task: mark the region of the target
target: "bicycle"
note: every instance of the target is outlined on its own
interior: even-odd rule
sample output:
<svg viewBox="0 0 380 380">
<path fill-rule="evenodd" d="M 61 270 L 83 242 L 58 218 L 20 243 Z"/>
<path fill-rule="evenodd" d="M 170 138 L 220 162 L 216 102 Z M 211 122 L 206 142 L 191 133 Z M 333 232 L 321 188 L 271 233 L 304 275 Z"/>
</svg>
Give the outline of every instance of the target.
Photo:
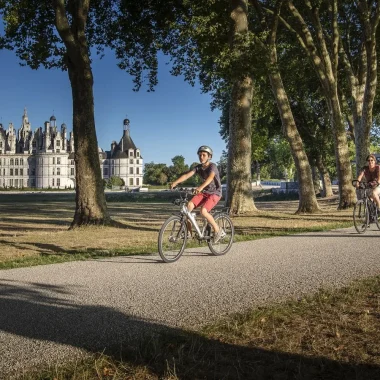
<svg viewBox="0 0 380 380">
<path fill-rule="evenodd" d="M 184 251 L 188 238 L 189 231 L 188 226 L 189 222 L 193 228 L 195 236 L 199 243 L 206 241 L 212 254 L 216 256 L 224 255 L 230 250 L 233 243 L 234 233 L 234 227 L 231 219 L 228 214 L 229 210 L 225 208 L 221 211 L 211 211 L 215 221 L 218 224 L 219 228 L 223 228 L 226 235 L 215 244 L 213 238 L 212 228 L 205 218 L 202 218 L 202 222 L 200 226 L 197 221 L 195 212 L 190 212 L 187 208 L 188 198 L 192 191 L 188 189 L 181 189 L 179 191 L 179 199 L 174 200 L 174 204 L 181 207 L 179 213 L 174 214 L 167 219 L 163 224 L 160 230 L 158 238 L 158 246 L 159 254 L 162 260 L 167 263 L 175 262 L 180 258 Z"/>
<path fill-rule="evenodd" d="M 364 181 L 353 180 L 352 184 L 355 188 L 359 184 L 358 189 L 362 193 L 360 198 L 354 207 L 353 214 L 353 219 L 355 228 L 359 234 L 365 232 L 371 223 L 375 223 L 378 229 L 380 230 L 380 223 L 379 219 L 380 215 L 377 208 L 375 203 L 368 194 L 370 189 L 373 188 L 371 184 Z M 378 186 L 378 181 L 373 181 L 376 182 L 376 186 Z"/>
</svg>

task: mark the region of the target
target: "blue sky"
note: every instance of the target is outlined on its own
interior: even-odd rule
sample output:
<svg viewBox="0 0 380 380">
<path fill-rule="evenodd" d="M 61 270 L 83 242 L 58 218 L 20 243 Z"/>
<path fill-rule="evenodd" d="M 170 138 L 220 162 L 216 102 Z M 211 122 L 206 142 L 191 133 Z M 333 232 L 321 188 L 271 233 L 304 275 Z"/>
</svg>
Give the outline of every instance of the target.
<svg viewBox="0 0 380 380">
<path fill-rule="evenodd" d="M 192 87 L 180 77 L 170 76 L 167 57 L 160 58 L 159 75 L 159 83 L 154 92 L 147 92 L 147 87 L 142 87 L 139 92 L 132 91 L 133 87 L 132 79 L 117 67 L 113 54 L 109 53 L 102 60 L 95 58 L 93 63 L 95 110 L 95 120 L 99 147 L 108 151 L 113 140 L 119 142 L 123 131 L 123 120 L 128 116 L 132 140 L 141 150 L 145 163 L 150 162 L 171 164 L 171 158 L 181 154 L 189 165 L 197 160 L 196 150 L 201 145 L 210 145 L 214 151 L 213 161 L 218 162 L 225 147 L 225 143 L 219 135 L 219 111 L 211 111 L 210 106 L 211 97 L 207 94 L 202 94 L 199 87 Z M 13 122 L 16 129 L 20 129 L 24 106 L 26 108 L 33 131 L 43 125 L 54 113 L 59 127 L 64 121 L 70 132 L 72 128 L 72 108 L 71 89 L 67 73 L 59 70 L 33 70 L 28 67 L 20 67 L 18 59 L 12 52 L 2 50 L 0 54 L 0 119 L 4 129 L 8 127 L 9 122 Z"/>
</svg>

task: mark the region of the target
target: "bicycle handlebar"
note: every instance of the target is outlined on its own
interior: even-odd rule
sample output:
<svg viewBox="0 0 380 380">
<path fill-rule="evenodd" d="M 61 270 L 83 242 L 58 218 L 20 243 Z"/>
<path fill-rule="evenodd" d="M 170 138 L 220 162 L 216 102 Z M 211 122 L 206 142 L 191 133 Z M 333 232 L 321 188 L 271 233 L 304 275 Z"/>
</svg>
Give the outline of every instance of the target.
<svg viewBox="0 0 380 380">
<path fill-rule="evenodd" d="M 379 182 L 376 180 L 370 182 L 364 181 L 353 180 L 352 183 L 352 184 L 354 187 L 358 187 L 360 189 L 368 189 L 375 188 L 375 187 L 379 186 Z M 359 185 L 359 186 L 356 185 L 360 184 Z M 374 186 L 375 185 L 377 186 Z"/>
</svg>

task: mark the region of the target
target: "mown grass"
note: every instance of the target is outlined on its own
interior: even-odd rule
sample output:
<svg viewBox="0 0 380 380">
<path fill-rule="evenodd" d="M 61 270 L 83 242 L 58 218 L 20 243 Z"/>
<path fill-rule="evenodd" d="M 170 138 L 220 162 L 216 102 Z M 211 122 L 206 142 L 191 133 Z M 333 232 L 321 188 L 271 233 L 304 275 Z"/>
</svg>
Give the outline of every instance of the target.
<svg viewBox="0 0 380 380">
<path fill-rule="evenodd" d="M 174 206 L 166 196 L 172 197 L 174 193 L 162 192 L 160 194 L 166 202 L 125 202 L 125 197 L 131 194 L 119 193 L 107 195 L 109 213 L 117 225 L 113 227 L 95 226 L 68 231 L 74 212 L 74 195 L 70 193 L 42 193 L 0 194 L 0 201 L 2 208 L 0 219 L 0 269 L 18 268 L 23 266 L 40 265 L 108 256 L 140 254 L 155 254 L 157 250 L 157 239 L 160 226 L 169 215 L 178 211 L 178 206 Z M 337 211 L 337 199 L 320 200 L 323 212 L 311 215 L 294 215 L 299 201 L 266 201 L 256 202 L 259 212 L 234 218 L 235 232 L 235 242 L 308 232 L 314 232 L 352 226 L 351 210 Z M 199 242 L 189 242 L 188 247 L 197 247 Z"/>
<path fill-rule="evenodd" d="M 52 366 L 21 376 L 24 380 L 39 379 L 165 379 L 169 380 L 182 379 L 351 379 L 374 380 L 380 377 L 380 276 L 362 281 L 358 281 L 339 290 L 324 289 L 314 295 L 265 307 L 256 308 L 244 314 L 236 314 L 207 326 L 200 332 L 180 331 L 151 336 L 142 342 L 125 346 L 122 352 L 116 355 L 99 353 L 79 362 L 68 363 L 64 366 Z"/>
</svg>

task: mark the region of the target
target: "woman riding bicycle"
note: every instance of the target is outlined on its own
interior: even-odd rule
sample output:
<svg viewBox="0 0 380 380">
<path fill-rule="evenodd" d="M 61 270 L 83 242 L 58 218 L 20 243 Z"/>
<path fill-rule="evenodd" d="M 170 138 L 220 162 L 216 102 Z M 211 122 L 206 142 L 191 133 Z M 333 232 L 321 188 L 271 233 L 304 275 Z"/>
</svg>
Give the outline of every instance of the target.
<svg viewBox="0 0 380 380">
<path fill-rule="evenodd" d="M 190 212 L 195 208 L 199 206 L 201 207 L 200 213 L 210 223 L 214 230 L 214 243 L 216 243 L 225 236 L 225 232 L 218 226 L 210 212 L 221 199 L 222 191 L 219 172 L 216 164 L 210 161 L 212 157 L 213 153 L 212 149 L 209 147 L 204 145 L 198 148 L 197 154 L 199 158 L 200 164 L 196 166 L 188 172 L 182 175 L 170 185 L 173 190 L 179 183 L 183 182 L 197 173 L 202 178 L 204 182 L 199 186 L 195 190 L 196 195 L 189 201 L 187 207 Z"/>
<path fill-rule="evenodd" d="M 372 184 L 372 188 L 369 195 L 374 200 L 376 204 L 378 209 L 380 209 L 380 197 L 379 199 L 380 191 L 380 166 L 376 164 L 376 157 L 371 153 L 366 159 L 368 166 L 364 166 L 361 171 L 357 179 L 356 187 L 359 187 L 359 183 L 364 176 L 367 183 Z"/>
</svg>

